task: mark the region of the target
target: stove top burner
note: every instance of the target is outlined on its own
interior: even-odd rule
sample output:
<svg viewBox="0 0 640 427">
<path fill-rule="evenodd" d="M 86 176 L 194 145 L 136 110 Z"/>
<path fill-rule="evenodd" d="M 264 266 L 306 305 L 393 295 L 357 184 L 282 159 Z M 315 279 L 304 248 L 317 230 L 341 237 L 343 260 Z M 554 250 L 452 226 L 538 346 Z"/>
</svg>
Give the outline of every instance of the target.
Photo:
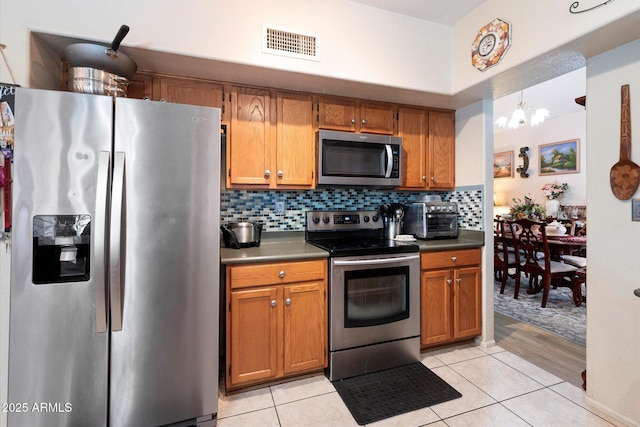
<svg viewBox="0 0 640 427">
<path fill-rule="evenodd" d="M 328 251 L 331 256 L 345 256 L 368 255 L 399 253 L 404 253 L 419 252 L 419 247 L 414 244 L 383 239 L 368 239 L 352 239 L 344 240 L 340 239 L 310 240 L 308 242 L 320 248 Z"/>
<path fill-rule="evenodd" d="M 419 247 L 415 244 L 385 239 L 383 233 L 383 221 L 377 211 L 308 211 L 306 217 L 307 221 L 306 230 L 306 238 L 307 242 L 328 251 L 331 256 L 352 256 L 419 252 Z"/>
</svg>

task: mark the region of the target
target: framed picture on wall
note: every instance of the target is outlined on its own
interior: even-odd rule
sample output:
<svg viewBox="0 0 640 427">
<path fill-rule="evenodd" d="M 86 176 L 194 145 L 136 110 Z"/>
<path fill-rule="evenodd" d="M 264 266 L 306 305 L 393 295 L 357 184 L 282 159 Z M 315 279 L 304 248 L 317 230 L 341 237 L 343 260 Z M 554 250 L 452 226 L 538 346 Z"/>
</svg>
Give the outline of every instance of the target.
<svg viewBox="0 0 640 427">
<path fill-rule="evenodd" d="M 494 153 L 494 178 L 500 178 L 513 177 L 513 151 L 508 151 L 506 152 Z"/>
<path fill-rule="evenodd" d="M 563 174 L 579 173 L 579 139 L 573 139 L 564 141 L 547 144 L 543 144 L 539 145 L 539 176 Z"/>
</svg>

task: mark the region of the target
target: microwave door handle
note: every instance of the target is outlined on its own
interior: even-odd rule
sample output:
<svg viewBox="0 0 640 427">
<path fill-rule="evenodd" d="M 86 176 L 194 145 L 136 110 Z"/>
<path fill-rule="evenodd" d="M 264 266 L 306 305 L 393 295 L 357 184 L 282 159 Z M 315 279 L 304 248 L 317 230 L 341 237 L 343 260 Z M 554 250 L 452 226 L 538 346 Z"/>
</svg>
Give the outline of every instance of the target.
<svg viewBox="0 0 640 427">
<path fill-rule="evenodd" d="M 387 144 L 385 146 L 387 157 L 387 165 L 386 169 L 385 178 L 390 178 L 392 173 L 393 165 L 393 155 L 391 145 Z"/>
</svg>

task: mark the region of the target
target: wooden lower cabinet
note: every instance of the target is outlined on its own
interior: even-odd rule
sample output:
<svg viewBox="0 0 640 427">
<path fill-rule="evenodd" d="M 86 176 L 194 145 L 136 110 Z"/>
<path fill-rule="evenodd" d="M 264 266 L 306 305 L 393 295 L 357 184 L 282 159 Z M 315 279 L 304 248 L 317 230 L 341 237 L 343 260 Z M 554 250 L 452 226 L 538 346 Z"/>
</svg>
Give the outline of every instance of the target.
<svg viewBox="0 0 640 427">
<path fill-rule="evenodd" d="M 327 365 L 327 303 L 326 299 L 327 279 L 327 260 L 314 260 L 282 263 L 270 263 L 227 266 L 226 390 L 233 390 L 301 374 L 323 370 Z"/>
<path fill-rule="evenodd" d="M 481 250 L 479 248 L 461 250 L 421 253 L 421 349 L 470 338 L 481 334 L 481 312 L 482 302 L 481 285 L 482 281 L 481 268 Z"/>
</svg>

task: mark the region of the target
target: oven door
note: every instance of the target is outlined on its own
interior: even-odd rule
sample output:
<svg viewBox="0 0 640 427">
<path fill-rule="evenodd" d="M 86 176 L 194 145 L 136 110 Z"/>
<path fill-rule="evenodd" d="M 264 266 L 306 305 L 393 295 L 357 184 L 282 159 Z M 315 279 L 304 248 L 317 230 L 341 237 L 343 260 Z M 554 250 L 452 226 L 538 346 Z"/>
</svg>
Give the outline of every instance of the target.
<svg viewBox="0 0 640 427">
<path fill-rule="evenodd" d="M 382 255 L 332 258 L 331 265 L 330 305 L 330 351 L 334 351 L 411 337 L 420 336 L 420 313 L 419 254 Z"/>
</svg>

